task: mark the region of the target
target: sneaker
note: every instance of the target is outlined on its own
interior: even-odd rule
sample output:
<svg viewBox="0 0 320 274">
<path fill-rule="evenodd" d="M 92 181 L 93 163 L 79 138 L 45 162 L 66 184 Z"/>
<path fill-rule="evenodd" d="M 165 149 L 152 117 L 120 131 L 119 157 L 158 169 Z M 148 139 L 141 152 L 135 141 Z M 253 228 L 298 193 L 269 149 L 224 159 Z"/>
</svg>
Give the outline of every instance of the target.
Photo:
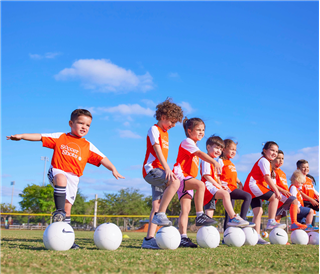
<svg viewBox="0 0 320 274">
<path fill-rule="evenodd" d="M 217 222 L 204 213 L 203 214 L 197 217 L 196 218 L 196 226 L 208 226 L 216 224 Z"/>
<path fill-rule="evenodd" d="M 271 230 L 275 228 L 279 228 L 284 229 L 286 228 L 286 224 L 277 223 L 277 222 L 273 220 L 274 221 L 271 221 L 269 220 L 266 227 L 266 230 Z"/>
<path fill-rule="evenodd" d="M 224 239 L 222 239 L 221 245 L 226 245 L 226 242 L 225 244 Z"/>
<path fill-rule="evenodd" d="M 242 219 L 237 213 L 236 215 L 232 220 L 231 218 L 227 224 L 228 226 L 233 227 L 231 226 L 236 227 L 245 227 L 249 225 L 249 222 L 244 220 L 245 219 Z"/>
<path fill-rule="evenodd" d="M 66 216 L 66 212 L 61 210 L 56 210 L 58 211 L 53 212 L 53 222 L 63 222 L 65 220 Z"/>
<path fill-rule="evenodd" d="M 156 241 L 156 240 L 154 237 L 148 240 L 145 237 L 143 240 L 143 244 L 142 242 L 141 248 L 148 249 L 160 249 L 157 244 Z"/>
<path fill-rule="evenodd" d="M 259 236 L 259 238 L 257 244 L 264 245 L 270 244 L 270 242 L 266 241 Z"/>
<path fill-rule="evenodd" d="M 290 227 L 290 230 L 293 231 L 299 229 L 306 230 L 307 228 L 307 226 L 299 223 L 297 221 L 296 223 L 292 223 Z"/>
<path fill-rule="evenodd" d="M 74 243 L 73 244 L 71 248 L 72 249 L 80 249 L 79 245 L 78 245 Z"/>
<path fill-rule="evenodd" d="M 172 223 L 167 217 L 165 214 L 155 214 L 152 220 L 152 224 L 153 223 L 159 226 L 171 226 L 172 224 Z"/>
<path fill-rule="evenodd" d="M 179 246 L 180 247 L 184 247 L 197 248 L 197 245 L 193 243 L 191 239 L 189 238 L 181 238 L 181 242 Z"/>
<path fill-rule="evenodd" d="M 247 227 L 252 227 L 252 228 L 256 226 L 256 224 L 252 222 L 249 222 L 249 226 L 248 224 Z"/>
<path fill-rule="evenodd" d="M 319 228 L 318 227 L 314 227 L 310 224 L 306 226 L 308 227 L 304 230 L 307 232 L 312 232 L 319 231 Z"/>
</svg>

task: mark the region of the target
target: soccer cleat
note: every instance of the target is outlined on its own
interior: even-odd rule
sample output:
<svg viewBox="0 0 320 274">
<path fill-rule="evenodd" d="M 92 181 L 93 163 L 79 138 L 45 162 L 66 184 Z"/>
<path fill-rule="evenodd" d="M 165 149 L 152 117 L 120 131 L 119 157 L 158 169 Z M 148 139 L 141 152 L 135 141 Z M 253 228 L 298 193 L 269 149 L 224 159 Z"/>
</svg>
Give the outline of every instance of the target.
<svg viewBox="0 0 320 274">
<path fill-rule="evenodd" d="M 141 248 L 148 249 L 160 249 L 157 244 L 156 241 L 156 240 L 154 237 L 148 240 L 145 237 L 143 240 L 143 244 L 142 242 Z"/>
<path fill-rule="evenodd" d="M 181 238 L 181 241 L 179 247 L 184 247 L 197 248 L 197 245 L 193 243 L 191 239 L 189 238 Z"/>
<path fill-rule="evenodd" d="M 228 223 L 226 224 L 230 227 L 244 227 L 249 226 L 249 222 L 244 220 L 245 219 L 242 219 L 237 213 L 236 216 L 234 218 L 230 219 Z"/>
<path fill-rule="evenodd" d="M 299 229 L 306 230 L 307 228 L 307 226 L 299 223 L 297 221 L 296 223 L 292 223 L 290 227 L 290 230 L 293 231 Z"/>
<path fill-rule="evenodd" d="M 63 222 L 65 220 L 66 216 L 66 212 L 61 210 L 56 210 L 58 211 L 53 212 L 53 222 Z"/>
<path fill-rule="evenodd" d="M 314 227 L 310 224 L 306 226 L 308 227 L 304 230 L 307 232 L 314 232 L 319 231 L 319 228 L 318 227 Z"/>
<path fill-rule="evenodd" d="M 73 244 L 71 248 L 72 249 L 76 249 L 74 250 L 79 249 L 80 249 L 79 245 L 78 245 L 74 243 Z"/>
<path fill-rule="evenodd" d="M 226 245 L 226 242 L 225 244 L 224 239 L 222 239 L 221 245 Z"/>
<path fill-rule="evenodd" d="M 286 227 L 286 225 L 285 224 L 281 224 L 280 222 L 280 224 L 273 220 L 273 221 L 268 220 L 267 227 L 266 225 L 266 230 L 273 230 L 274 228 L 278 228 L 285 229 Z"/>
<path fill-rule="evenodd" d="M 257 244 L 264 245 L 270 244 L 270 242 L 266 241 L 260 237 L 260 234 L 258 240 Z"/>
<path fill-rule="evenodd" d="M 203 214 L 197 217 L 196 218 L 196 226 L 208 226 L 216 224 L 217 222 L 204 213 Z"/>
<path fill-rule="evenodd" d="M 159 226 L 171 226 L 172 224 L 172 223 L 167 217 L 165 214 L 155 214 L 152 220 L 152 224 L 153 223 Z"/>
</svg>

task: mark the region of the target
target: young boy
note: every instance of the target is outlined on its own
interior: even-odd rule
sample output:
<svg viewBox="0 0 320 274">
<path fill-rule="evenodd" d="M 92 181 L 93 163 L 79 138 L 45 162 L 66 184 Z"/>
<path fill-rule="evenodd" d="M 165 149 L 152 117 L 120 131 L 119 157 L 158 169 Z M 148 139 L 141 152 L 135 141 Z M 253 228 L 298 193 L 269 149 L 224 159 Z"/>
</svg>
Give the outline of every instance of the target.
<svg viewBox="0 0 320 274">
<path fill-rule="evenodd" d="M 271 160 L 271 164 L 273 171 L 272 176 L 279 191 L 281 196 L 281 200 L 279 202 L 278 209 L 276 213 L 276 222 L 280 222 L 281 218 L 287 216 L 287 212 L 290 212 L 291 221 L 291 225 L 290 230 L 292 231 L 298 229 L 306 229 L 308 226 L 301 224 L 297 221 L 298 207 L 298 202 L 297 198 L 290 193 L 287 183 L 286 175 L 280 168 L 284 162 L 284 154 L 282 150 L 278 150 L 278 156 L 272 162 Z"/>
<path fill-rule="evenodd" d="M 319 231 L 318 227 L 313 227 L 311 223 L 312 223 L 314 212 L 311 208 L 304 207 L 304 204 L 300 190 L 300 189 L 305 182 L 306 181 L 306 177 L 300 170 L 296 170 L 291 177 L 291 185 L 289 189 L 291 194 L 298 199 L 298 210 L 297 221 L 300 222 L 305 218 L 307 227 L 304 231 Z"/>
<path fill-rule="evenodd" d="M 157 225 L 162 226 L 167 226 L 172 225 L 165 213 L 170 202 L 180 186 L 180 182 L 174 174 L 167 163 L 168 152 L 169 148 L 168 130 L 174 127 L 177 122 L 181 122 L 183 117 L 183 112 L 180 106 L 176 105 L 169 98 L 156 106 L 155 118 L 159 121 L 149 129 L 147 137 L 147 149 L 145 159 L 143 165 L 143 178 L 151 185 L 152 193 L 152 209 L 150 215 L 147 235 L 144 239 L 141 248 L 158 249 L 154 236 L 156 231 Z"/>
<path fill-rule="evenodd" d="M 21 140 L 36 141 L 42 141 L 44 147 L 54 149 L 51 165 L 48 174 L 49 181 L 54 188 L 54 198 L 56 210 L 53 214 L 53 222 L 57 222 L 64 221 L 70 224 L 70 219 L 71 209 L 76 197 L 78 187 L 79 179 L 82 174 L 87 162 L 94 165 L 98 166 L 102 165 L 111 171 L 115 179 L 125 178 L 119 174 L 117 170 L 107 157 L 100 152 L 92 143 L 83 138 L 88 133 L 92 120 L 92 115 L 88 110 L 82 109 L 77 109 L 72 112 L 69 124 L 72 132 L 66 133 L 38 134 L 19 134 L 7 136 L 7 140 L 12 140 L 17 141 Z M 79 249 L 78 245 L 74 243 L 71 249 Z"/>
</svg>

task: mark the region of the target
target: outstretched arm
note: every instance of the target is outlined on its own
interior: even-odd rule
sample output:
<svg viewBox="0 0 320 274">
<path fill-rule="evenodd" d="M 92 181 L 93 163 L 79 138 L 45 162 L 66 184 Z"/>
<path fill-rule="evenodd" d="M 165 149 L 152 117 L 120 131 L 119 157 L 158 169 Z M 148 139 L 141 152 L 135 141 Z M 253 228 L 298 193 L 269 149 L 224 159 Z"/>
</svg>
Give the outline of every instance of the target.
<svg viewBox="0 0 320 274">
<path fill-rule="evenodd" d="M 104 157 L 101 161 L 100 163 L 109 170 L 112 171 L 113 176 L 117 179 L 122 178 L 120 179 L 125 179 L 125 177 L 124 177 L 118 173 L 117 169 L 115 167 L 107 157 Z"/>
<path fill-rule="evenodd" d="M 17 134 L 9 136 L 6 136 L 7 140 L 11 140 L 18 141 L 22 140 L 33 141 L 41 141 L 42 137 L 41 138 L 41 134 L 37 133 L 32 134 L 26 133 L 22 134 Z"/>
<path fill-rule="evenodd" d="M 197 151 L 193 154 L 197 156 L 201 159 L 209 163 L 214 165 L 215 169 L 219 172 L 217 173 L 221 173 L 221 165 L 215 160 L 207 154 L 199 150 Z"/>
</svg>

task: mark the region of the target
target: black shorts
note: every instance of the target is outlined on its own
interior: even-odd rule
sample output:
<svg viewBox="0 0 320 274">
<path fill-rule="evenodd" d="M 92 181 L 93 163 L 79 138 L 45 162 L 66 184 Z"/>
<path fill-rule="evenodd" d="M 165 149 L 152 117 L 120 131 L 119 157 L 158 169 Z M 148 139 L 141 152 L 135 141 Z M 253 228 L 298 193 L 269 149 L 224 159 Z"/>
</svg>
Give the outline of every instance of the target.
<svg viewBox="0 0 320 274">
<path fill-rule="evenodd" d="M 319 205 L 317 206 L 313 206 L 310 201 L 303 201 L 304 203 L 304 207 L 310 208 L 316 211 L 319 211 Z"/>
<path fill-rule="evenodd" d="M 258 207 L 262 207 L 262 200 L 266 200 L 268 201 L 274 193 L 274 192 L 270 190 L 266 193 L 258 197 L 253 198 L 251 202 L 251 205 L 252 209 Z"/>
</svg>

